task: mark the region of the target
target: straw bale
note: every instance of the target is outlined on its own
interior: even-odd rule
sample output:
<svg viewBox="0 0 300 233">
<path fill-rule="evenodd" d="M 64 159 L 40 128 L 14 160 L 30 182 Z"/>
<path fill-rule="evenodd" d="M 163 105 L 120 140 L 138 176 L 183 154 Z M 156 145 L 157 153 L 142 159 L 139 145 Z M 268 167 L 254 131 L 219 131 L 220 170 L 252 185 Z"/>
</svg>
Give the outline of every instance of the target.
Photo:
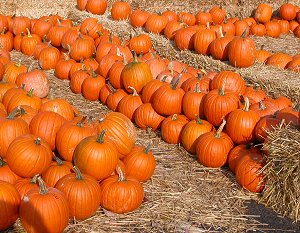
<svg viewBox="0 0 300 233">
<path fill-rule="evenodd" d="M 260 202 L 270 207 L 278 213 L 284 216 L 287 216 L 295 221 L 300 221 L 300 131 L 293 127 L 281 125 L 275 132 L 270 132 L 267 142 L 264 144 L 263 149 L 269 151 L 267 158 L 267 163 L 263 171 L 267 178 L 265 188 L 262 197 L 260 198 Z"/>
</svg>

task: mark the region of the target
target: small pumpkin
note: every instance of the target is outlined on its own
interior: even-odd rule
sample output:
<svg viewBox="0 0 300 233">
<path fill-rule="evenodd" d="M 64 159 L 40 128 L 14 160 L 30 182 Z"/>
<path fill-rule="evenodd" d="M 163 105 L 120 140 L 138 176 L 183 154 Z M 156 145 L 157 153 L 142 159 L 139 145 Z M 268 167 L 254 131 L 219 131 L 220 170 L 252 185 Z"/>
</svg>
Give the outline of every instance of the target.
<svg viewBox="0 0 300 233">
<path fill-rule="evenodd" d="M 114 20 L 124 20 L 128 19 L 131 13 L 131 7 L 129 3 L 128 2 L 120 1 L 116 1 L 118 2 L 114 2 L 111 8 L 111 15 Z"/>
</svg>

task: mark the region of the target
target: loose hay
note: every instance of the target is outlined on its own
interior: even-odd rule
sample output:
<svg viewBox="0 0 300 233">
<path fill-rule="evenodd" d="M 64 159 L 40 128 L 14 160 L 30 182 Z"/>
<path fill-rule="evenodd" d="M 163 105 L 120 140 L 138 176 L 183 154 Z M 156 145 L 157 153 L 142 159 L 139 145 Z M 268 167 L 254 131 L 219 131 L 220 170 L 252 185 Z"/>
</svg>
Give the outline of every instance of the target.
<svg viewBox="0 0 300 233">
<path fill-rule="evenodd" d="M 290 126 L 286 127 L 281 126 L 276 131 L 269 134 L 268 140 L 262 148 L 270 152 L 267 158 L 267 164 L 264 169 L 267 179 L 265 188 L 262 196 L 260 202 L 270 207 L 277 212 L 284 216 L 288 216 L 295 221 L 300 221 L 300 131 Z"/>
</svg>

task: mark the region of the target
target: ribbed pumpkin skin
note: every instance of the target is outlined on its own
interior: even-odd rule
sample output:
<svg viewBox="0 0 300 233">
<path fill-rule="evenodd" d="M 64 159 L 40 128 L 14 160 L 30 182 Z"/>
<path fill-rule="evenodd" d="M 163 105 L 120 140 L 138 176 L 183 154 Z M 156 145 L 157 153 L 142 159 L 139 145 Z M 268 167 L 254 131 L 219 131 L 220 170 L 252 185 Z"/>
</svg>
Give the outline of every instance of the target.
<svg viewBox="0 0 300 233">
<path fill-rule="evenodd" d="M 156 165 L 156 163 L 155 159 L 153 155 L 153 151 L 150 150 L 146 151 L 148 148 L 147 149 L 143 146 L 135 146 L 132 150 L 123 160 L 123 162 L 126 168 L 126 175 L 129 176 L 134 177 L 140 181 L 145 182 L 151 178 L 151 177 L 154 173 Z"/>
<path fill-rule="evenodd" d="M 101 201 L 100 186 L 96 179 L 88 175 L 82 174 L 82 179 L 77 179 L 75 174 L 73 173 L 65 176 L 59 180 L 55 186 L 58 190 L 62 191 L 66 196 L 69 204 L 70 218 L 74 218 L 77 220 L 84 220 L 90 217 L 95 213 L 99 206 Z"/>
<path fill-rule="evenodd" d="M 151 71 L 149 67 L 146 63 L 142 62 L 137 62 L 139 61 L 135 60 L 132 62 L 127 64 L 124 68 L 121 73 L 121 81 L 126 90 L 130 93 L 132 93 L 132 89 L 128 88 L 130 86 L 134 88 L 137 92 L 138 93 L 140 93 L 145 85 L 153 79 Z"/>
<path fill-rule="evenodd" d="M 272 14 L 272 6 L 271 6 L 267 4 L 260 4 L 257 8 L 255 12 L 255 20 L 261 23 L 265 23 L 269 21 L 270 21 Z"/>
<path fill-rule="evenodd" d="M 97 131 L 99 134 L 102 130 L 106 130 L 104 137 L 104 139 L 111 140 L 114 144 L 119 153 L 120 156 L 123 157 L 129 153 L 131 153 L 130 152 L 134 146 L 137 136 L 136 128 L 135 127 L 128 117 L 120 113 L 116 112 L 111 112 L 107 114 L 106 114 L 103 119 L 99 119 L 101 120 L 97 126 Z"/>
<path fill-rule="evenodd" d="M 40 112 L 47 111 L 52 111 L 57 113 L 65 118 L 65 119 L 70 121 L 71 120 L 74 118 L 74 111 L 72 107 L 69 103 L 69 102 L 64 99 L 60 98 L 58 98 L 56 99 L 50 100 L 42 104 L 39 110 Z"/>
<path fill-rule="evenodd" d="M 236 167 L 236 179 L 239 184 L 249 191 L 258 193 L 261 192 L 264 188 L 263 174 L 259 173 L 259 171 L 263 168 L 264 164 L 263 158 L 261 154 L 253 154 L 249 153 L 251 154 L 244 155 L 239 161 Z"/>
<path fill-rule="evenodd" d="M 67 161 L 72 162 L 73 160 L 73 154 L 77 145 L 81 142 L 80 141 L 89 136 L 92 136 L 97 134 L 97 132 L 95 128 L 84 123 L 76 122 L 66 122 L 65 124 L 61 126 L 59 130 L 57 131 L 55 143 L 56 144 L 56 148 L 62 158 Z"/>
<path fill-rule="evenodd" d="M 182 107 L 184 115 L 191 120 L 195 120 L 197 117 L 195 116 L 199 115 L 201 117 L 199 118 L 204 118 L 203 107 L 203 99 L 206 93 L 195 90 L 196 91 L 189 91 L 184 94 L 182 101 Z"/>
<path fill-rule="evenodd" d="M 270 65 L 276 67 L 280 69 L 284 69 L 287 64 L 291 61 L 293 60 L 291 56 L 287 54 L 283 53 L 275 53 L 266 59 L 266 65 Z"/>
<path fill-rule="evenodd" d="M 184 115 L 179 115 L 175 114 L 171 116 L 168 116 L 170 117 L 164 119 L 161 125 L 161 133 L 162 139 L 166 142 L 170 144 L 178 144 L 180 143 L 182 131 L 185 126 L 189 121 L 189 119 Z"/>
<path fill-rule="evenodd" d="M 7 164 L 0 159 L 0 181 L 3 181 L 13 184 L 19 179 L 22 178 L 20 177 L 11 170 Z"/>
<path fill-rule="evenodd" d="M 275 129 L 281 122 L 280 120 L 275 118 L 269 117 L 262 117 L 258 122 L 255 128 L 255 133 L 256 137 L 260 142 L 264 142 L 268 135 L 267 131 L 268 132 L 271 132 L 275 130 Z"/>
<path fill-rule="evenodd" d="M 152 97 L 156 90 L 160 87 L 168 84 L 167 82 L 163 82 L 157 79 L 155 79 L 147 83 L 143 89 L 142 94 L 142 99 L 143 103 L 147 103 L 152 102 Z"/>
<path fill-rule="evenodd" d="M 46 170 L 49 166 L 51 162 L 52 158 L 52 152 L 50 147 L 48 143 L 43 140 L 38 140 L 34 135 L 28 134 L 24 134 L 14 139 L 8 148 L 6 156 L 7 163 L 12 170 L 14 172 L 18 175 L 22 177 L 32 177 L 37 174 L 40 174 Z M 22 166 L 19 165 L 22 164 Z"/>
<path fill-rule="evenodd" d="M 255 42 L 250 38 L 249 37 L 245 38 L 235 37 L 229 44 L 228 55 L 230 63 L 234 66 L 237 67 L 243 68 L 248 67 L 253 65 L 256 59 L 256 49 Z"/>
<path fill-rule="evenodd" d="M 200 121 L 192 120 L 184 127 L 182 131 L 181 138 L 182 145 L 188 152 L 192 154 L 196 154 L 196 147 L 198 143 L 199 136 L 200 136 L 205 133 L 212 131 L 214 131 L 214 126 L 207 121 L 203 120 Z"/>
<path fill-rule="evenodd" d="M 126 181 L 118 181 L 118 175 L 114 175 L 102 181 L 100 185 L 101 189 L 101 206 L 106 209 L 114 213 L 125 213 L 130 212 L 138 208 L 142 203 L 144 196 L 144 191 L 143 187 L 138 180 L 132 177 L 126 177 Z"/>
<path fill-rule="evenodd" d="M 14 184 L 14 185 L 18 192 L 22 200 L 25 195 L 30 189 L 38 187 L 37 183 L 34 180 L 33 182 L 33 178 L 20 178 L 22 179 L 18 179 Z"/>
<path fill-rule="evenodd" d="M 228 60 L 228 50 L 229 46 L 228 46 L 231 41 L 232 41 L 234 37 L 232 36 L 223 36 L 225 37 L 220 37 L 211 42 L 210 47 L 211 48 L 209 48 L 212 55 L 215 59 L 224 61 L 227 60 Z"/>
<path fill-rule="evenodd" d="M 83 173 L 89 175 L 93 177 L 97 180 L 102 180 L 108 177 L 115 169 L 117 165 L 118 161 L 118 152 L 113 142 L 106 138 L 103 142 L 97 142 L 98 136 L 89 136 L 81 141 L 76 148 L 74 152 L 74 163 L 79 169 Z M 109 132 L 109 129 L 106 130 Z"/>
<path fill-rule="evenodd" d="M 238 108 L 239 103 L 239 99 L 236 93 L 228 91 L 224 93 L 226 94 L 224 95 L 220 95 L 219 90 L 216 89 L 211 91 L 204 97 L 203 109 L 204 107 L 204 114 L 209 122 L 214 125 L 217 126 L 221 124 L 223 118 L 227 116 L 230 112 Z"/>
<path fill-rule="evenodd" d="M 222 132 L 220 135 L 220 138 L 216 137 L 214 132 L 209 132 L 200 136 L 196 147 L 196 153 L 198 157 L 198 161 L 203 165 L 207 167 L 218 168 L 216 167 L 221 167 L 226 164 L 228 156 L 229 151 L 233 148 L 233 143 L 229 136 L 225 133 Z"/>
<path fill-rule="evenodd" d="M 65 229 L 68 224 L 69 216 L 69 209 L 68 202 L 64 194 L 60 191 L 54 188 L 48 188 L 48 193 L 44 194 L 40 194 L 40 188 L 36 188 L 31 190 L 26 194 L 21 202 L 20 207 L 20 211 L 19 213 L 21 222 L 26 231 L 30 233 L 47 232 L 61 232 Z"/>
<path fill-rule="evenodd" d="M 0 215 L 0 230 L 3 231 L 13 225 L 15 221 L 16 221 L 18 217 L 19 207 L 21 201 L 19 193 L 13 185 L 7 182 L 3 181 L 0 180 L 0 210 L 1 208 Z"/>
<path fill-rule="evenodd" d="M 210 45 L 212 41 L 216 39 L 216 35 L 215 31 L 208 29 L 204 29 L 206 30 L 201 30 L 197 32 L 194 36 L 194 48 L 197 53 L 204 55 L 209 55 L 210 53 L 209 45 Z"/>
</svg>

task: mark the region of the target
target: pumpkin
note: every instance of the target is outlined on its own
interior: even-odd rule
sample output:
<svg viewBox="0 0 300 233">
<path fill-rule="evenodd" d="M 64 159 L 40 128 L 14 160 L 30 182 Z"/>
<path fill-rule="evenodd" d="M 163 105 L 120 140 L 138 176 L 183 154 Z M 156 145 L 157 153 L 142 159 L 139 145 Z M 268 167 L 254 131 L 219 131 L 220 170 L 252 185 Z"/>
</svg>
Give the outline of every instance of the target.
<svg viewBox="0 0 300 233">
<path fill-rule="evenodd" d="M 31 178 L 21 178 L 17 180 L 14 184 L 14 185 L 18 192 L 22 200 L 26 193 L 30 190 L 36 187 L 38 187 L 37 181 L 37 177 L 40 175 L 36 175 Z"/>
<path fill-rule="evenodd" d="M 0 30 L 1 32 L 4 28 L 8 28 L 8 21 L 6 16 L 2 15 L 0 15 Z"/>
<path fill-rule="evenodd" d="M 273 115 L 274 115 L 277 110 L 276 105 L 273 103 L 267 100 L 260 100 L 259 102 L 255 103 L 250 106 L 250 110 L 254 111 L 258 114 L 260 118 L 268 116 L 269 117 Z"/>
<path fill-rule="evenodd" d="M 100 133 L 105 129 L 106 131 L 105 135 L 105 139 L 112 141 L 117 149 L 121 158 L 128 154 L 132 149 L 134 146 L 137 136 L 136 129 L 132 122 L 131 122 L 129 118 L 122 114 L 117 112 L 111 112 L 107 114 L 104 117 L 99 120 L 99 124 L 97 126 L 97 132 Z"/>
<path fill-rule="evenodd" d="M 152 97 L 156 90 L 160 88 L 161 86 L 169 84 L 166 82 L 164 82 L 160 80 L 156 79 L 155 79 L 153 80 L 152 80 L 145 85 L 142 91 L 142 99 L 143 103 L 147 103 L 152 102 Z"/>
<path fill-rule="evenodd" d="M 113 172 L 117 165 L 118 161 L 118 152 L 113 142 L 108 139 L 104 139 L 105 130 L 102 130 L 100 134 L 95 136 L 90 136 L 83 139 L 77 146 L 73 154 L 74 158 L 74 163 L 80 170 L 82 172 L 93 177 L 97 180 L 102 180 L 106 178 Z"/>
<path fill-rule="evenodd" d="M 130 17 L 129 15 L 130 22 L 133 27 L 143 27 L 145 24 L 148 18 L 151 14 L 150 12 L 144 11 L 138 8 L 139 9 L 137 9 L 131 13 Z"/>
<path fill-rule="evenodd" d="M 61 157 L 65 160 L 71 162 L 73 161 L 73 154 L 76 147 L 80 142 L 80 141 L 89 136 L 96 135 L 96 129 L 86 121 L 86 117 L 82 117 L 80 120 L 76 121 L 67 122 L 60 127 L 57 132 L 56 136 L 56 140 L 55 142 L 56 148 Z"/>
<path fill-rule="evenodd" d="M 114 20 L 124 20 L 128 19 L 131 13 L 131 7 L 129 3 L 128 2 L 118 1 L 116 2 L 114 2 L 111 8 L 111 15 Z"/>
<path fill-rule="evenodd" d="M 278 22 L 274 21 L 270 21 L 270 22 L 265 23 L 266 33 L 266 35 L 274 38 L 278 38 L 281 34 L 281 26 Z"/>
<path fill-rule="evenodd" d="M 251 38 L 247 37 L 245 37 L 247 33 L 248 30 L 245 30 L 241 37 L 237 37 L 232 40 L 229 44 L 228 53 L 229 61 L 233 66 L 242 68 L 252 66 L 254 63 L 256 59 L 256 48 L 255 43 Z"/>
<path fill-rule="evenodd" d="M 211 13 L 213 23 L 216 24 L 222 24 L 224 20 L 226 15 L 226 11 L 220 7 L 216 6 L 212 7 L 209 11 L 210 15 Z"/>
<path fill-rule="evenodd" d="M 274 66 L 280 69 L 284 69 L 287 64 L 291 61 L 293 60 L 291 56 L 287 54 L 283 53 L 276 53 L 267 58 L 266 63 L 266 65 L 269 65 Z"/>
<path fill-rule="evenodd" d="M 134 92 L 129 88 L 127 87 L 132 87 L 138 92 L 136 93 L 141 93 L 142 90 L 145 85 L 153 79 L 150 68 L 149 67 L 146 63 L 137 61 L 137 57 L 135 53 L 134 59 L 133 61 L 125 65 L 125 66 L 121 73 L 121 81 L 126 90 L 130 93 Z"/>
<path fill-rule="evenodd" d="M 70 49 L 70 47 L 72 44 L 73 43 L 78 39 L 79 35 L 79 31 L 77 29 L 71 28 L 69 30 L 65 32 L 65 33 L 62 37 L 61 42 L 61 46 L 65 49 Z"/>
<path fill-rule="evenodd" d="M 139 34 L 141 35 L 131 37 L 131 38 L 129 41 L 129 46 L 130 50 L 136 52 L 134 53 L 139 54 L 143 53 L 144 54 L 148 52 L 152 47 L 152 43 L 150 38 L 149 35 L 143 34 Z"/>
<path fill-rule="evenodd" d="M 85 10 L 87 2 L 87 0 L 77 0 L 77 6 L 76 4 L 77 9 L 81 10 L 81 11 Z"/>
<path fill-rule="evenodd" d="M 124 90 L 125 89 L 117 89 L 117 90 L 113 88 L 113 87 L 109 85 L 111 90 L 111 91 L 107 97 L 106 102 L 107 107 L 112 110 L 115 111 L 116 111 L 118 105 L 120 101 L 128 95 Z"/>
<path fill-rule="evenodd" d="M 5 65 L 5 81 L 11 83 L 15 83 L 16 80 L 19 74 L 24 73 L 27 71 L 27 66 L 23 65 L 20 61 L 18 62 L 9 62 L 9 63 Z"/>
<path fill-rule="evenodd" d="M 164 141 L 170 144 L 179 144 L 181 140 L 182 131 L 185 126 L 189 121 L 189 119 L 184 115 L 180 115 L 174 114 L 164 119 L 161 125 L 161 136 Z"/>
<path fill-rule="evenodd" d="M 76 61 L 72 59 L 70 59 L 70 57 L 64 53 L 65 58 L 64 59 L 60 59 L 57 63 L 55 67 L 55 73 L 54 73 L 57 78 L 64 80 L 69 79 L 69 75 L 72 65 L 76 63 Z"/>
<path fill-rule="evenodd" d="M 39 65 L 40 65 L 42 69 L 46 70 L 55 69 L 56 66 L 60 58 L 61 54 L 59 50 L 57 48 L 53 47 L 49 47 L 42 49 L 39 55 L 38 62 L 39 60 Z"/>
<path fill-rule="evenodd" d="M 198 119 L 190 121 L 188 124 L 186 124 L 182 131 L 181 136 L 181 141 L 182 145 L 188 152 L 192 154 L 196 154 L 196 148 L 198 141 L 199 137 L 203 134 L 212 131 L 214 131 L 214 126 L 207 121 L 203 120 L 202 121 L 198 115 L 197 118 Z"/>
<path fill-rule="evenodd" d="M 297 15 L 296 8 L 293 4 L 287 3 L 282 5 L 281 6 L 279 10 L 280 17 L 285 20 L 291 21 L 292 20 L 296 18 L 296 13 Z"/>
<path fill-rule="evenodd" d="M 162 115 L 166 115 L 168 116 L 174 114 L 180 114 L 182 111 L 182 100 L 185 93 L 182 89 L 178 87 L 178 86 L 180 79 L 176 79 L 178 80 L 172 84 L 164 85 L 158 88 L 155 92 L 152 97 L 152 104 L 153 108 L 158 114 Z"/>
<path fill-rule="evenodd" d="M 107 6 L 107 1 L 105 0 L 88 0 L 86 6 L 86 10 L 89 12 L 93 14 L 102 15 L 105 13 Z"/>
<path fill-rule="evenodd" d="M 38 43 L 35 47 L 33 54 L 33 57 L 38 60 L 41 52 L 44 48 L 46 48 L 50 47 L 50 40 L 48 43 L 46 40 L 46 36 L 45 36 L 42 41 L 43 42 Z"/>
<path fill-rule="evenodd" d="M 146 61 L 146 62 L 148 65 L 152 74 L 152 77 L 155 78 L 162 72 L 167 69 L 167 65 L 165 64 L 164 60 L 163 60 L 159 58 L 155 57 L 155 55 L 152 55 L 152 58 Z"/>
<path fill-rule="evenodd" d="M 250 102 L 250 104 L 256 103 L 267 98 L 267 96 L 265 92 L 258 86 L 260 85 L 254 85 L 253 87 L 251 86 L 247 86 L 245 89 L 243 96 L 248 98 Z M 252 103 L 251 101 L 252 99 Z"/>
<path fill-rule="evenodd" d="M 205 29 L 197 32 L 194 36 L 194 48 L 197 53 L 204 55 L 210 55 L 210 51 L 209 47 L 212 41 L 213 41 L 217 38 L 216 33 L 214 30 L 209 29 Z"/>
<path fill-rule="evenodd" d="M 0 44 L 2 48 L 8 51 L 11 51 L 12 50 L 14 45 L 14 41 L 12 35 L 11 35 L 8 33 L 6 28 L 4 28 L 0 33 Z"/>
<path fill-rule="evenodd" d="M 188 12 L 179 12 L 178 15 L 179 20 L 183 23 L 189 26 L 194 26 L 196 23 L 196 17 L 192 14 Z"/>
<path fill-rule="evenodd" d="M 135 122 L 140 128 L 148 130 L 147 131 L 147 132 L 151 130 L 155 131 L 155 130 L 159 129 L 164 119 L 164 117 L 159 114 L 155 111 L 150 103 L 145 103 L 140 106 L 137 109 L 135 113 Z"/>
<path fill-rule="evenodd" d="M 195 35 L 199 30 L 198 28 L 194 27 L 185 27 L 187 28 L 182 28 L 177 30 L 175 34 L 174 39 L 176 45 L 179 50 L 194 50 L 194 41 Z"/>
<path fill-rule="evenodd" d="M 188 79 L 182 83 L 181 88 L 186 92 L 193 90 L 195 90 L 197 84 L 199 88 L 199 90 L 200 90 L 204 92 L 208 92 L 210 90 L 209 86 L 210 86 L 211 79 L 208 78 L 207 75 L 204 75 L 204 76 L 200 73 L 198 73 L 196 77 L 193 77 Z"/>
<path fill-rule="evenodd" d="M 98 20 L 98 19 L 92 17 L 88 17 L 82 22 L 80 28 L 80 32 L 84 35 L 88 35 L 95 39 L 100 36 L 98 34 L 103 32 L 103 26 Z"/>
<path fill-rule="evenodd" d="M 84 98 L 91 101 L 95 101 L 99 99 L 99 96 L 100 90 L 105 84 L 105 78 L 100 75 L 99 75 L 93 71 L 92 71 L 90 76 L 83 80 L 81 88 L 81 91 Z"/>
<path fill-rule="evenodd" d="M 98 51 L 101 51 L 97 49 L 96 55 L 96 59 L 99 64 L 98 69 L 95 71 L 99 74 L 105 78 L 109 78 L 107 76 L 110 69 L 115 62 L 122 61 L 123 59 L 118 48 L 117 53 L 109 53 L 104 56 L 105 57 L 99 58 L 98 55 Z"/>
<path fill-rule="evenodd" d="M 263 49 L 263 45 L 261 48 L 261 49 L 256 51 L 256 60 L 260 63 L 265 63 L 268 58 L 272 55 L 272 53 Z"/>
<path fill-rule="evenodd" d="M 111 176 L 106 179 L 100 183 L 101 193 L 101 206 L 106 209 L 114 213 L 120 213 L 118 214 L 130 212 L 136 209 L 141 205 L 144 198 L 144 191 L 143 187 L 138 180 L 134 178 L 129 176 L 125 177 L 121 169 L 118 169 L 118 175 Z"/>
<path fill-rule="evenodd" d="M 148 17 L 146 22 L 145 24 L 145 28 L 147 32 L 157 33 L 158 34 L 162 34 L 164 29 L 166 26 L 168 22 L 168 18 L 162 15 L 154 14 L 153 14 Z"/>
<path fill-rule="evenodd" d="M 54 187 L 56 184 L 58 180 L 59 180 L 66 175 L 70 174 L 73 166 L 71 162 L 65 161 L 63 161 L 59 158 L 55 156 L 53 156 L 55 161 L 51 162 L 50 166 L 42 173 L 42 177 L 43 179 L 49 187 Z"/>
<path fill-rule="evenodd" d="M 206 118 L 209 122 L 215 126 L 217 126 L 221 124 L 223 119 L 232 111 L 238 108 L 239 104 L 239 98 L 237 94 L 233 92 L 229 91 L 225 92 L 224 89 L 225 82 L 222 87 L 218 90 L 219 89 L 215 89 L 206 94 L 206 95 L 203 100 L 203 104 L 204 114 Z"/>
<path fill-rule="evenodd" d="M 56 183 L 55 188 L 56 188 L 65 194 L 69 204 L 69 209 L 70 217 L 79 220 L 84 220 L 92 216 L 97 210 L 100 204 L 101 200 L 100 190 L 100 186 L 96 179 L 86 174 L 82 174 L 78 168 L 74 166 L 75 175 L 74 173 L 68 174 L 62 178 Z"/>
<path fill-rule="evenodd" d="M 1 117 L 0 120 L 0 155 L 2 158 L 6 158 L 7 149 L 13 140 L 20 135 L 29 133 L 29 129 L 28 125 L 23 119 L 15 117 L 20 113 L 21 109 L 16 109 L 16 110 L 12 112 L 6 117 Z"/>
<path fill-rule="evenodd" d="M 70 88 L 72 92 L 76 94 L 79 94 L 83 91 L 81 91 L 82 87 L 82 84 L 85 79 L 89 77 L 89 74 L 86 69 L 82 70 L 79 70 L 75 71 L 71 76 L 71 69 L 70 72 Z M 71 68 L 72 70 L 72 67 Z"/>
<path fill-rule="evenodd" d="M 235 143 L 240 144 L 248 144 L 254 141 L 255 139 L 255 127 L 257 123 L 260 119 L 260 116 L 254 111 L 249 109 L 249 105 L 250 105 L 248 98 L 246 96 L 245 101 L 245 105 L 243 109 L 237 109 L 233 111 L 229 114 L 227 118 L 226 131 L 227 133 Z"/>
<path fill-rule="evenodd" d="M 4 160 L 0 157 L 0 181 L 4 181 L 9 183 L 11 184 L 15 184 L 16 181 L 22 178 L 20 177 L 12 171 Z"/>
<path fill-rule="evenodd" d="M 79 37 L 70 45 L 69 49 L 70 57 L 76 61 L 80 61 L 81 59 L 83 60 L 87 58 L 90 58 L 94 52 L 94 41 L 92 37 L 88 36 L 84 36 L 80 34 L 79 33 Z"/>
<path fill-rule="evenodd" d="M 224 36 L 222 31 L 222 27 L 220 27 L 220 37 L 219 37 L 212 41 L 209 47 L 210 52 L 214 59 L 221 60 L 223 61 L 228 60 L 228 50 L 229 44 L 233 39 L 235 37 L 231 36 Z"/>
<path fill-rule="evenodd" d="M 196 146 L 196 152 L 198 159 L 199 163 L 207 167 L 218 168 L 216 167 L 221 167 L 226 164 L 229 152 L 233 148 L 234 144 L 230 137 L 225 133 L 223 132 L 222 131 L 227 121 L 223 120 L 223 122 L 220 126 L 216 132 L 208 132 L 203 134 L 198 138 Z"/>
<path fill-rule="evenodd" d="M 173 21 L 169 21 L 166 25 L 165 29 L 164 30 L 164 35 L 167 39 L 172 40 L 174 40 L 175 36 L 176 35 L 178 30 L 182 29 L 184 27 L 182 23 L 178 22 L 179 21 L 171 20 Z"/>
<path fill-rule="evenodd" d="M 13 185 L 7 182 L 3 181 L 0 180 L 0 209 L 1 207 L 0 216 L 0 230 L 3 231 L 5 230 L 14 224 L 18 217 L 19 211 L 19 206 L 21 201 L 19 193 Z"/>
<path fill-rule="evenodd" d="M 23 54 L 30 56 L 32 56 L 34 52 L 35 46 L 40 43 L 41 43 L 41 39 L 38 35 L 34 34 L 31 34 L 28 28 L 26 28 L 27 30 L 28 35 L 23 37 L 22 37 L 20 45 L 20 49 Z"/>
<path fill-rule="evenodd" d="M 109 70 L 107 75 L 109 83 L 116 89 L 124 89 L 123 85 L 121 81 L 121 73 L 127 63 L 125 60 L 124 56 L 123 59 L 124 57 L 123 61 L 118 61 L 113 64 Z"/>
<path fill-rule="evenodd" d="M 300 70 L 300 59 L 294 59 L 288 63 L 287 64 L 285 68 L 286 69 L 296 72 L 298 72 L 299 74 Z M 300 27 L 299 28 L 300 30 Z"/>
<path fill-rule="evenodd" d="M 212 90 L 216 89 L 220 89 L 224 83 L 225 81 L 225 91 L 231 91 L 236 93 L 239 95 L 243 94 L 245 90 L 245 82 L 243 78 L 237 73 L 230 71 L 225 70 L 220 72 L 213 78 L 213 79 L 210 83 L 210 89 Z"/>
<path fill-rule="evenodd" d="M 260 150 L 256 147 L 255 147 L 251 144 L 244 145 L 242 144 L 231 149 L 228 156 L 228 164 L 230 171 L 231 171 L 235 174 L 237 164 L 239 159 L 240 159 L 245 155 L 251 153 L 260 153 Z"/>
<path fill-rule="evenodd" d="M 20 210 L 19 214 L 22 226 L 24 227 L 27 232 L 61 232 L 67 227 L 69 219 L 69 208 L 67 199 L 65 195 L 60 191 L 54 188 L 46 188 L 45 184 L 41 178 L 42 177 L 38 177 L 39 188 L 35 188 L 26 193 L 20 204 Z M 55 206 L 55 208 L 52 207 Z"/>
<path fill-rule="evenodd" d="M 29 126 L 30 132 L 34 135 L 41 138 L 47 142 L 52 150 L 55 150 L 55 141 L 57 132 L 60 128 L 65 122 L 66 121 L 64 117 L 55 112 L 47 111 L 42 111 L 44 112 L 40 112 L 32 118 L 31 122 Z"/>
<path fill-rule="evenodd" d="M 270 21 L 270 20 L 272 16 L 272 6 L 271 6 L 267 4 L 263 4 L 263 3 L 259 5 L 255 11 L 255 15 L 254 17 L 257 22 L 261 23 L 265 23 L 269 21 Z"/>
<path fill-rule="evenodd" d="M 211 23 L 213 22 L 212 15 L 208 12 L 204 12 L 198 11 L 200 12 L 197 12 L 195 16 L 196 18 L 196 23 L 202 25 L 208 25 L 206 24 Z"/>
<path fill-rule="evenodd" d="M 290 32 L 289 21 L 285 20 L 279 20 L 278 22 L 280 25 L 281 29 L 281 33 L 286 34 L 288 34 Z"/>
<path fill-rule="evenodd" d="M 185 93 L 182 100 L 182 110 L 184 114 L 187 118 L 191 120 L 195 120 L 198 115 L 200 118 L 204 118 L 203 105 L 203 97 L 204 97 L 206 93 L 200 91 L 199 86 L 200 85 L 196 84 L 195 90 L 192 90 Z"/>
<path fill-rule="evenodd" d="M 261 192 L 264 188 L 264 177 L 261 171 L 261 170 L 265 164 L 265 163 L 261 154 L 257 154 L 249 153 L 251 154 L 244 155 L 238 162 L 236 166 L 236 179 L 239 184 L 251 192 L 257 192 L 257 193 Z"/>
<path fill-rule="evenodd" d="M 9 146 L 7 150 L 6 157 L 7 163 L 12 170 L 14 172 L 18 175 L 22 177 L 32 177 L 37 174 L 40 174 L 46 170 L 49 166 L 51 162 L 52 158 L 52 152 L 50 147 L 48 143 L 40 138 L 34 136 L 30 134 L 24 134 L 14 139 Z M 23 164 L 21 169 L 20 164 Z"/>
<path fill-rule="evenodd" d="M 61 46 L 62 36 L 63 38 L 64 34 L 70 29 L 67 27 L 62 26 L 59 22 L 59 25 L 51 27 L 47 34 L 47 39 L 52 42 L 50 43 L 54 46 L 57 47 Z"/>
<path fill-rule="evenodd" d="M 33 26 L 31 30 L 31 33 L 34 34 L 38 35 L 41 39 L 42 38 L 46 35 L 47 35 L 47 34 L 52 26 L 50 22 L 49 21 L 49 20 L 38 19 Z"/>
<path fill-rule="evenodd" d="M 33 117 L 37 114 L 37 110 L 30 106 L 26 105 L 19 105 L 19 106 L 13 109 L 12 112 L 16 110 L 18 108 L 20 111 L 18 116 L 17 117 L 21 118 L 29 125 Z"/>
<path fill-rule="evenodd" d="M 107 98 L 112 91 L 111 86 L 112 85 L 105 84 L 105 86 L 103 86 L 100 90 L 99 95 L 99 99 L 102 104 L 106 104 L 106 102 Z"/>
<path fill-rule="evenodd" d="M 287 107 L 282 109 L 276 114 L 276 118 L 283 120 L 284 119 L 287 124 L 291 124 L 297 126 L 299 126 L 300 124 L 300 119 L 299 110 L 294 109 L 291 107 Z"/>
<path fill-rule="evenodd" d="M 222 33 L 227 36 L 235 36 L 235 25 L 233 23 L 226 21 L 228 22 L 224 22 L 221 26 L 223 27 L 221 27 L 222 29 Z"/>
<path fill-rule="evenodd" d="M 273 101 L 273 103 L 277 108 L 277 110 L 282 110 L 282 109 L 287 107 L 291 107 L 293 104 L 291 100 L 284 96 L 280 95 L 273 99 L 272 103 Z M 270 98 L 269 100 L 271 100 Z"/>
<path fill-rule="evenodd" d="M 153 175 L 155 170 L 156 164 L 155 158 L 151 149 L 151 145 L 150 143 L 147 147 L 141 146 L 135 146 L 132 150 L 123 160 L 126 170 L 126 175 L 129 176 L 133 177 L 137 179 L 141 182 L 145 182 L 150 179 L 152 175 Z"/>
<path fill-rule="evenodd" d="M 279 119 L 272 117 L 262 117 L 258 122 L 255 128 L 255 133 L 256 137 L 260 142 L 264 142 L 265 141 L 267 137 L 269 132 L 271 132 L 275 131 L 276 127 L 280 125 L 281 121 Z"/>
<path fill-rule="evenodd" d="M 23 31 L 24 33 L 26 32 L 26 28 L 30 28 L 30 23 L 31 23 L 29 18 L 25 16 L 17 16 L 19 17 L 15 17 L 13 18 L 12 27 L 12 31 L 14 34 L 15 35 L 21 34 Z"/>
<path fill-rule="evenodd" d="M 263 36 L 267 33 L 266 28 L 267 27 L 263 24 L 254 24 L 250 26 L 250 34 L 257 36 Z M 270 24 L 268 29 L 269 31 L 270 29 Z M 270 31 L 268 35 L 270 36 Z"/>
</svg>

